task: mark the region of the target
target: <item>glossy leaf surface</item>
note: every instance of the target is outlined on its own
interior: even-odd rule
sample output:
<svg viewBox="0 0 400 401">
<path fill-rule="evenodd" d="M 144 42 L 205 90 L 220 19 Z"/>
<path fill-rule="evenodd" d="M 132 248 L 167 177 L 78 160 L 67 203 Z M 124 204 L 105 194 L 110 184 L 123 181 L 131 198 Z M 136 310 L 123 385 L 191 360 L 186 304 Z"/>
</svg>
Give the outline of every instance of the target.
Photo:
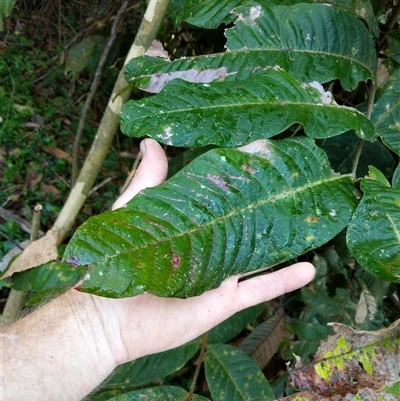
<svg viewBox="0 0 400 401">
<path fill-rule="evenodd" d="M 398 154 L 400 154 L 400 70 L 396 70 L 384 87 L 378 92 L 371 119 L 376 128 L 377 134 L 381 136 L 384 143 L 392 150 Z"/>
<path fill-rule="evenodd" d="M 188 147 L 199 147 L 211 144 L 227 147 L 239 146 L 257 140 L 271 137 L 283 131 L 295 123 L 303 124 L 305 132 L 308 136 L 321 139 L 337 135 L 353 128 L 360 137 L 370 139 L 374 137 L 374 128 L 370 121 L 362 114 L 355 109 L 336 105 L 329 92 L 302 83 L 289 74 L 281 70 L 270 69 L 263 74 L 252 77 L 244 81 L 232 82 L 213 82 L 209 84 L 195 84 L 180 80 L 175 80 L 167 85 L 162 92 L 152 97 L 136 101 L 129 101 L 121 108 L 121 129 L 124 134 L 137 137 L 148 135 L 159 141 L 170 145 Z"/>
<path fill-rule="evenodd" d="M 308 138 L 280 141 L 259 141 L 241 149 L 215 149 L 204 154 L 161 186 L 144 191 L 129 202 L 127 207 L 88 219 L 76 232 L 64 254 L 65 261 L 77 265 L 87 265 L 89 272 L 81 288 L 85 291 L 111 297 L 123 297 L 148 292 L 163 296 L 186 297 L 200 294 L 206 290 L 217 287 L 226 278 L 235 274 L 253 271 L 298 256 L 327 242 L 347 225 L 355 206 L 351 176 L 340 176 L 332 172 L 325 154 Z"/>
<path fill-rule="evenodd" d="M 242 80 L 253 74 L 262 73 L 265 67 L 279 66 L 304 82 L 316 81 L 323 83 L 336 79 L 340 80 L 344 89 L 349 91 L 355 88 L 359 81 L 374 79 L 376 67 L 376 55 L 371 37 L 363 22 L 348 13 L 325 4 L 299 4 L 289 7 L 282 6 L 264 7 L 259 5 L 237 7 L 238 17 L 234 27 L 226 30 L 227 42 L 227 52 L 181 59 L 171 62 L 146 56 L 131 60 L 125 68 L 125 76 L 129 83 L 144 90 L 149 86 L 154 84 L 154 80 L 165 79 L 165 74 L 173 74 L 177 71 L 192 71 L 192 75 L 198 72 L 215 70 L 222 67 L 226 69 L 227 74 L 225 80 Z"/>
<path fill-rule="evenodd" d="M 242 351 L 229 345 L 221 344 L 215 344 L 208 347 L 205 359 L 205 370 L 207 381 L 213 400 L 246 401 L 250 400 L 255 401 L 271 401 L 275 398 L 266 378 L 253 360 Z"/>
<path fill-rule="evenodd" d="M 176 19 L 176 23 L 180 24 L 183 20 L 193 25 L 205 28 L 216 28 L 222 23 L 229 23 L 235 20 L 231 12 L 236 6 L 251 3 L 247 0 L 226 0 L 222 1 L 208 0 L 204 0 L 200 3 L 196 0 L 185 0 L 183 6 L 179 12 Z M 379 27 L 374 15 L 373 9 L 369 0 L 302 0 L 301 3 L 323 3 L 332 5 L 365 20 L 376 38 L 379 36 Z M 297 0 L 258 0 L 257 3 L 263 5 L 270 6 L 274 4 L 279 5 L 294 5 L 300 2 Z"/>
<path fill-rule="evenodd" d="M 77 283 L 85 276 L 86 268 L 82 267 L 73 267 L 69 264 L 56 261 L 54 262 L 47 263 L 32 269 L 27 270 L 23 272 L 16 273 L 11 276 L 11 287 L 19 291 L 32 291 L 36 292 L 51 291 L 58 289 L 63 289 L 71 287 Z"/>
<path fill-rule="evenodd" d="M 361 190 L 365 193 L 355 212 L 353 217 L 348 227 L 347 236 L 347 241 L 349 249 L 360 264 L 364 268 L 370 273 L 378 277 L 383 280 L 400 283 L 400 191 L 389 187 L 376 180 L 368 179 L 361 180 Z"/>
</svg>

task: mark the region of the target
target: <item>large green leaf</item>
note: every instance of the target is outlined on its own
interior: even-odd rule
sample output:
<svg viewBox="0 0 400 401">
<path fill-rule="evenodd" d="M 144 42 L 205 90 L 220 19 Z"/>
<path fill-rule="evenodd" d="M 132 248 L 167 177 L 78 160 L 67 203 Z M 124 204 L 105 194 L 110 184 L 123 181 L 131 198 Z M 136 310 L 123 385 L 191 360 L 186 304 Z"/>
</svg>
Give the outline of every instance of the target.
<svg viewBox="0 0 400 401">
<path fill-rule="evenodd" d="M 174 78 L 181 78 L 196 82 L 204 76 L 220 77 L 231 81 L 244 79 L 253 74 L 262 73 L 266 66 L 279 66 L 304 82 L 316 81 L 323 83 L 336 79 L 340 79 L 344 88 L 349 91 L 355 88 L 359 81 L 374 80 L 377 60 L 374 45 L 367 29 L 359 19 L 334 7 L 322 4 L 299 4 L 289 7 L 284 6 L 264 7 L 257 5 L 237 7 L 236 11 L 239 15 L 233 28 L 226 30 L 227 42 L 227 52 L 175 60 L 171 62 L 146 56 L 132 59 L 125 68 L 126 79 L 133 85 L 145 90 L 154 86 L 159 87 Z"/>
<path fill-rule="evenodd" d="M 157 386 L 155 387 L 138 390 L 120 395 L 109 399 L 109 401 L 142 401 L 146 400 L 153 401 L 188 401 L 189 393 L 184 389 L 179 387 L 173 386 Z M 206 398 L 196 395 L 190 400 L 194 401 L 198 401 L 207 400 Z"/>
<path fill-rule="evenodd" d="M 275 399 L 272 391 L 264 375 L 254 361 L 242 351 L 229 345 L 221 344 L 215 344 L 208 347 L 205 359 L 205 370 L 207 381 L 213 400 L 230 401 L 271 401 Z"/>
<path fill-rule="evenodd" d="M 145 190 L 128 203 L 127 207 L 89 219 L 78 229 L 64 253 L 65 260 L 76 265 L 87 265 L 89 270 L 81 290 L 111 297 L 123 297 L 148 292 L 163 296 L 187 297 L 199 294 L 208 289 L 217 287 L 226 277 L 259 269 L 275 263 L 287 260 L 320 246 L 330 240 L 347 225 L 355 206 L 351 176 L 336 175 L 331 171 L 326 155 L 308 137 L 282 141 L 259 141 L 241 149 L 216 149 L 205 153 L 161 186 Z"/>
<path fill-rule="evenodd" d="M 204 0 L 200 2 L 197 0 L 185 0 L 183 6 L 176 17 L 176 23 L 179 24 L 185 21 L 193 25 L 209 29 L 216 28 L 222 23 L 229 23 L 235 20 L 232 11 L 237 5 L 253 4 L 252 0 Z M 305 3 L 322 3 L 331 4 L 366 21 L 375 37 L 379 37 L 379 27 L 374 15 L 370 0 L 275 0 L 257 0 L 259 4 L 270 6 L 273 4 L 288 5 L 293 5 L 300 2 Z"/>
<path fill-rule="evenodd" d="M 118 366 L 111 375 L 100 387 L 101 392 L 112 389 L 118 390 L 125 392 L 136 387 L 144 385 L 166 376 L 174 372 L 182 367 L 196 353 L 200 346 L 198 341 L 195 340 L 177 348 L 163 352 L 143 357 L 131 362 Z"/>
<path fill-rule="evenodd" d="M 186 147 L 199 147 L 211 144 L 227 147 L 239 146 L 258 139 L 269 138 L 283 131 L 295 123 L 303 124 L 306 135 L 320 139 L 337 135 L 353 128 L 361 138 L 373 139 L 374 135 L 373 125 L 364 115 L 354 109 L 337 105 L 333 100 L 330 92 L 325 92 L 320 85 L 313 83 L 319 90 L 312 86 L 302 83 L 289 74 L 281 70 L 269 69 L 264 74 L 251 77 L 244 81 L 230 82 L 213 82 L 209 84 L 194 84 L 179 79 L 171 82 L 157 95 L 137 101 L 129 101 L 121 108 L 121 129 L 124 134 L 136 137 L 148 135 L 159 141 L 170 145 Z"/>
<path fill-rule="evenodd" d="M 384 143 L 391 149 L 398 154 L 400 154 L 400 69 L 393 73 L 388 81 L 382 89 L 378 92 L 371 117 L 371 121 L 373 122 L 376 128 L 377 134 L 381 136 Z"/>
<path fill-rule="evenodd" d="M 347 241 L 349 249 L 358 261 L 367 271 L 383 280 L 400 283 L 400 190 L 392 188 L 378 181 L 371 179 L 363 179 L 361 182 L 361 189 L 365 193 L 354 214 L 347 231 Z"/>
</svg>

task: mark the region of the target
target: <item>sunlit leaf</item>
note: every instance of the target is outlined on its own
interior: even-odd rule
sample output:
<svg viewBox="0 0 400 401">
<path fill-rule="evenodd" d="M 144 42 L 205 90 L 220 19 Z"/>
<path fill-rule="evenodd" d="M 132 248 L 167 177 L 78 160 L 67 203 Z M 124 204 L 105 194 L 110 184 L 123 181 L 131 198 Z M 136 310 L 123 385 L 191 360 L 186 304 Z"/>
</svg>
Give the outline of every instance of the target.
<svg viewBox="0 0 400 401">
<path fill-rule="evenodd" d="M 234 27 L 226 30 L 227 42 L 227 52 L 223 53 L 186 58 L 168 62 L 163 59 L 158 60 L 151 57 L 142 57 L 131 60 L 125 68 L 126 79 L 133 85 L 145 90 L 159 79 L 168 81 L 174 77 L 183 78 L 177 71 L 186 71 L 192 76 L 225 68 L 227 73 L 225 80 L 242 80 L 253 74 L 261 73 L 266 66 L 279 66 L 304 82 L 316 81 L 323 83 L 336 79 L 340 80 L 344 88 L 349 91 L 355 88 L 359 81 L 374 79 L 377 61 L 374 45 L 367 29 L 361 21 L 348 13 L 325 4 L 297 4 L 289 7 L 283 6 L 263 7 L 259 5 L 250 5 L 238 7 L 235 11 L 238 16 Z"/>
<path fill-rule="evenodd" d="M 221 344 L 215 344 L 208 347 L 205 359 L 205 370 L 207 381 L 213 400 L 246 401 L 250 400 L 271 401 L 275 398 L 269 385 L 265 377 L 254 361 L 242 351 L 229 345 Z"/>
<path fill-rule="evenodd" d="M 160 93 L 152 97 L 136 101 L 129 101 L 121 108 L 121 129 L 124 134 L 136 137 L 148 135 L 159 141 L 169 145 L 189 147 L 199 147 L 211 144 L 227 147 L 238 146 L 260 139 L 272 137 L 296 123 L 302 124 L 307 135 L 314 138 L 325 138 L 337 135 L 353 128 L 361 138 L 373 139 L 375 133 L 372 124 L 364 115 L 354 109 L 337 105 L 333 100 L 330 93 L 299 81 L 289 74 L 281 70 L 269 69 L 264 74 L 251 77 L 245 81 L 231 82 L 215 82 L 208 84 L 195 84 L 175 79 Z"/>
<path fill-rule="evenodd" d="M 348 227 L 347 236 L 347 242 L 350 250 L 362 267 L 372 274 L 383 280 L 395 282 L 400 282 L 400 191 L 389 187 L 375 180 L 369 179 L 363 179 L 361 182 L 361 190 L 365 193 L 355 212 L 353 217 Z"/>
<path fill-rule="evenodd" d="M 227 277 L 240 273 L 253 271 L 292 258 L 326 243 L 347 225 L 355 206 L 351 176 L 339 176 L 332 172 L 325 154 L 308 137 L 281 141 L 259 141 L 240 149 L 215 149 L 204 154 L 159 187 L 146 190 L 129 202 L 127 207 L 90 218 L 78 229 L 64 252 L 65 261 L 77 265 L 88 266 L 88 272 L 81 290 L 111 297 L 122 297 L 148 292 L 163 296 L 188 297 L 218 286 Z"/>
</svg>

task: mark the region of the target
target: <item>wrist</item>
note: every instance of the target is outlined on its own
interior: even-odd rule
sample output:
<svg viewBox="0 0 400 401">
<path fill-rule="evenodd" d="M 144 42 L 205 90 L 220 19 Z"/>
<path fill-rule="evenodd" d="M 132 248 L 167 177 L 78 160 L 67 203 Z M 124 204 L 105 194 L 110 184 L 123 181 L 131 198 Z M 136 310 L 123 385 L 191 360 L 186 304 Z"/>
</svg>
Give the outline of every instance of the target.
<svg viewBox="0 0 400 401">
<path fill-rule="evenodd" d="M 80 293 L 75 290 L 70 290 L 24 318 L 2 329 L 1 335 L 3 344 L 2 369 L 2 380 L 4 384 L 4 399 L 13 400 L 44 399 L 73 400 L 80 400 L 94 389 L 110 374 L 115 367 L 115 360 L 104 331 L 103 325 L 95 303 L 91 295 Z"/>
</svg>

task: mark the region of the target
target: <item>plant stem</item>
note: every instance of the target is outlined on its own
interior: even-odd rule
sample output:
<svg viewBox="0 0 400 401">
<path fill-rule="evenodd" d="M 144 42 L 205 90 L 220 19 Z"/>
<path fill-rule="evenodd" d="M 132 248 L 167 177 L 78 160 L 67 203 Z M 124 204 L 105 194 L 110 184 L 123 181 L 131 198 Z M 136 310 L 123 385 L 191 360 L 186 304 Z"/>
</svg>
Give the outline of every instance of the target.
<svg viewBox="0 0 400 401">
<path fill-rule="evenodd" d="M 128 84 L 124 77 L 124 72 L 122 68 L 115 83 L 115 84 L 106 109 L 92 144 L 91 148 L 76 182 L 71 191 L 59 215 L 52 228 L 45 234 L 52 244 L 48 247 L 60 245 L 66 235 L 72 227 L 76 217 L 78 214 L 93 186 L 111 145 L 119 124 L 119 113 L 121 106 L 130 98 L 131 90 L 122 91 Z M 132 45 L 125 60 L 124 66 L 133 58 L 142 55 L 154 39 L 157 34 L 162 22 L 170 0 L 150 0 L 145 14 Z M 12 272 L 13 264 L 18 265 L 21 255 L 25 256 L 22 260 L 33 260 L 31 257 L 34 250 L 28 246 L 25 250 L 13 263 L 8 270 Z M 28 262 L 23 270 L 25 270 L 53 260 L 52 256 L 41 257 L 40 262 Z"/>
<path fill-rule="evenodd" d="M 122 68 L 119 74 L 115 84 L 106 109 L 100 124 L 88 155 L 75 184 L 53 228 L 58 232 L 58 244 L 60 244 L 66 234 L 71 228 L 76 217 L 92 188 L 110 147 L 119 124 L 119 112 L 122 105 L 129 99 L 132 89 L 124 90 L 128 85 Z M 154 39 L 164 18 L 165 13 L 170 0 L 150 0 L 144 17 L 139 28 L 134 41 L 127 55 L 124 65 L 131 59 L 142 55 Z"/>
<path fill-rule="evenodd" d="M 370 119 L 372 112 L 374 104 L 376 92 L 377 90 L 377 83 L 373 83 L 370 88 L 367 105 L 366 116 L 369 120 Z M 360 139 L 357 148 L 353 163 L 352 172 L 353 178 L 353 182 L 357 181 L 356 180 L 356 173 L 359 161 L 362 151 L 364 143 L 364 139 Z"/>
<path fill-rule="evenodd" d="M 195 388 L 200 370 L 201 367 L 204 360 L 204 357 L 207 346 L 207 342 L 209 333 L 208 331 L 203 335 L 202 344 L 202 345 L 199 356 L 197 360 L 196 368 L 194 374 L 192 381 L 187 399 L 188 401 L 192 400 L 194 394 Z"/>
<path fill-rule="evenodd" d="M 99 85 L 106 60 L 116 37 L 117 29 L 119 23 L 127 7 L 129 0 L 125 0 L 119 9 L 112 26 L 110 35 L 101 55 L 90 90 L 86 99 L 81 115 L 73 146 L 72 175 L 71 181 L 73 186 L 75 183 L 78 175 L 79 161 L 79 147 L 82 134 L 91 103 Z"/>
</svg>

